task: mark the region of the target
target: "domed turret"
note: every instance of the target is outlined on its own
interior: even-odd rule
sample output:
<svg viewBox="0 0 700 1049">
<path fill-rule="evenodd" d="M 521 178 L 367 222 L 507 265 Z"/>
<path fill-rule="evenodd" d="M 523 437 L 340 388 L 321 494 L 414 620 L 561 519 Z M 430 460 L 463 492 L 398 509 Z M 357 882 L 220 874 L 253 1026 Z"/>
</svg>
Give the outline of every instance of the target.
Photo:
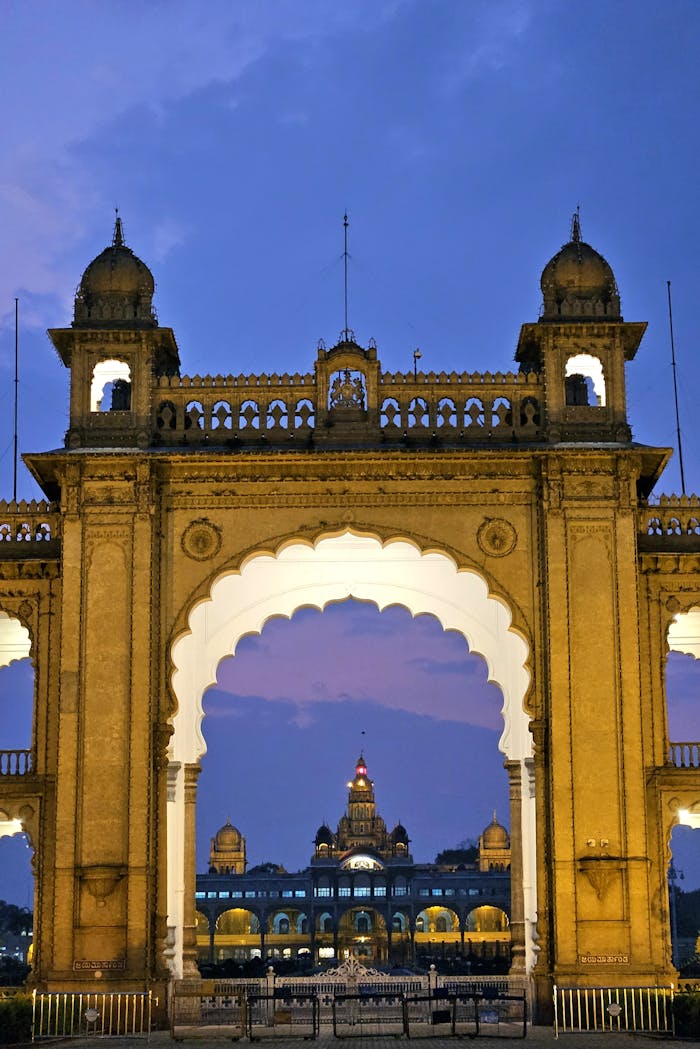
<svg viewBox="0 0 700 1049">
<path fill-rule="evenodd" d="M 237 828 L 231 824 L 229 818 L 211 839 L 210 850 L 210 873 L 244 874 L 246 866 L 246 843 L 245 839 Z"/>
<path fill-rule="evenodd" d="M 315 847 L 324 846 L 331 847 L 333 844 L 333 834 L 329 827 L 324 823 L 319 827 L 314 840 Z"/>
<path fill-rule="evenodd" d="M 157 328 L 157 321 L 152 306 L 155 283 L 149 268 L 125 244 L 121 218 L 117 215 L 112 243 L 89 264 L 83 274 L 76 294 L 73 327 L 94 328 Z"/>
<path fill-rule="evenodd" d="M 507 829 L 498 822 L 494 809 L 492 821 L 484 830 L 479 839 L 479 871 L 504 871 L 510 868 L 510 839 Z"/>
<path fill-rule="evenodd" d="M 231 824 L 228 818 L 226 824 L 220 829 L 215 836 L 215 842 L 218 849 L 240 848 L 241 835 L 238 829 Z"/>
<path fill-rule="evenodd" d="M 489 848 L 501 848 L 509 846 L 509 836 L 505 827 L 498 822 L 495 810 L 493 816 L 491 823 L 485 829 L 482 836 L 482 842 L 484 847 Z"/>
<path fill-rule="evenodd" d="M 621 320 L 619 294 L 612 269 L 604 257 L 581 239 L 579 215 L 573 216 L 571 240 L 546 264 L 541 277 L 541 285 L 544 301 L 543 320 L 610 318 Z"/>
<path fill-rule="evenodd" d="M 400 844 L 408 845 L 409 840 L 406 828 L 400 823 L 394 827 L 391 835 L 392 841 L 396 844 L 402 843 Z"/>
</svg>

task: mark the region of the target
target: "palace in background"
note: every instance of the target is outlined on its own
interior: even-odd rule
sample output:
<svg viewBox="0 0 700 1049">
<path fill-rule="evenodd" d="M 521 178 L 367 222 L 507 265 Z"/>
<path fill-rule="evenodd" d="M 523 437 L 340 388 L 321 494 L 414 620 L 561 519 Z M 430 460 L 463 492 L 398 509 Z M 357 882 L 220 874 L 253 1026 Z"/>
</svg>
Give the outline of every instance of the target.
<svg viewBox="0 0 700 1049">
<path fill-rule="evenodd" d="M 196 891 L 198 960 L 202 963 L 242 962 L 256 957 L 266 960 L 308 958 L 310 964 L 341 962 L 351 957 L 368 964 L 425 965 L 448 958 L 465 960 L 477 966 L 500 960 L 506 970 L 510 959 L 510 838 L 495 816 L 480 837 L 475 862 L 414 864 L 407 829 L 398 823 L 390 833 L 376 809 L 374 787 L 362 754 L 350 783 L 347 809 L 334 833 L 325 823 L 316 831 L 314 853 L 307 869 L 292 874 L 272 863 L 246 872 L 246 840 L 228 820 L 211 841 L 209 874 L 198 874 Z"/>
<path fill-rule="evenodd" d="M 285 373 L 239 374 L 233 346 L 230 374 L 182 374 L 176 334 L 155 315 L 153 274 L 125 242 L 120 218 L 111 241 L 87 266 L 78 285 L 72 318 L 49 333 L 71 388 L 64 446 L 23 456 L 46 501 L 0 503 L 0 628 L 4 661 L 31 655 L 35 672 L 31 746 L 0 751 L 0 833 L 27 832 L 34 851 L 34 986 L 57 991 L 152 989 L 165 1003 L 171 983 L 197 978 L 203 920 L 213 923 L 232 898 L 195 898 L 230 875 L 205 875 L 213 884 L 198 891 L 195 858 L 197 786 L 204 746 L 202 698 L 242 636 L 260 631 L 270 618 L 351 598 L 434 616 L 483 657 L 503 697 L 500 745 L 509 781 L 511 979 L 529 987 L 540 1020 L 551 1010 L 553 987 L 667 986 L 677 980 L 671 948 L 667 875 L 673 826 L 700 827 L 700 742 L 669 739 L 665 677 L 668 648 L 700 656 L 700 498 L 652 495 L 672 452 L 634 441 L 626 398 L 626 368 L 632 368 L 647 324 L 624 318 L 613 268 L 583 237 L 575 215 L 569 239 L 543 267 L 541 311 L 520 328 L 511 367 L 496 359 L 490 371 L 387 371 L 373 340 L 363 347 L 349 329 Z M 507 874 L 411 872 L 412 912 L 395 891 L 408 858 L 389 834 L 377 854 L 384 871 L 341 870 L 350 831 L 342 822 L 335 836 L 324 829 L 290 928 L 303 912 L 321 948 L 353 949 L 371 920 L 389 936 L 432 936 L 417 922 L 434 890 L 497 882 Z M 281 938 L 281 897 L 247 897 L 264 935 Z M 470 911 L 436 896 L 459 941 Z M 281 876 L 268 891 L 294 893 L 293 876 Z M 493 279 L 507 297 L 494 249 Z"/>
</svg>

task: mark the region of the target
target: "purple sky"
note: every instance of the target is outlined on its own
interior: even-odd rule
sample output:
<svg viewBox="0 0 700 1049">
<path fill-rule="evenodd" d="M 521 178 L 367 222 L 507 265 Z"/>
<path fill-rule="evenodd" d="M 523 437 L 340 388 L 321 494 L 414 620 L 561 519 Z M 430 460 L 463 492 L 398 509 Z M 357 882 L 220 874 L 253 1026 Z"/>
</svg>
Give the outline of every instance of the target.
<svg viewBox="0 0 700 1049">
<path fill-rule="evenodd" d="M 68 381 L 43 331 L 70 322 L 73 292 L 86 265 L 110 240 L 114 205 L 120 205 L 128 243 L 155 271 L 159 321 L 176 329 L 185 374 L 310 369 L 319 336 L 331 345 L 342 326 L 342 213 L 350 212 L 350 323 L 363 345 L 374 335 L 385 369 L 408 369 L 418 345 L 425 369 L 508 370 L 521 324 L 539 316 L 541 268 L 568 237 L 571 212 L 580 203 L 584 238 L 605 254 L 617 275 L 625 318 L 650 322 L 636 361 L 628 367 L 628 410 L 637 441 L 667 446 L 675 441 L 665 282 L 671 278 L 688 490 L 700 490 L 700 433 L 694 422 L 700 373 L 694 308 L 700 279 L 698 169 L 700 7 L 696 1 L 592 0 L 584 5 L 535 0 L 282 0 L 96 4 L 90 0 L 56 4 L 6 0 L 0 14 L 0 87 L 5 98 L 0 159 L 0 490 L 11 493 L 13 309 L 19 295 L 21 324 L 20 447 L 26 451 L 58 447 L 67 424 Z M 269 625 L 259 639 L 246 640 L 207 700 L 213 732 L 201 784 L 213 807 L 200 821 L 204 838 L 229 814 L 248 836 L 251 858 L 274 858 L 292 867 L 304 863 L 319 819 L 338 820 L 362 727 L 382 813 L 406 823 L 420 859 L 480 829 L 506 788 L 495 745 L 499 697 L 482 694 L 483 664 L 427 619 L 405 625 L 406 614 L 342 608 Z M 697 667 L 677 656 L 670 671 L 678 737 L 699 739 Z M 246 791 L 223 789 L 231 767 L 247 768 Z M 298 806 L 286 786 L 302 757 L 305 769 Z M 0 843 L 0 898 L 12 863 L 2 860 L 18 843 Z M 675 456 L 657 491 L 680 490 Z M 419 807 L 433 787 L 443 792 L 426 816 Z M 392 748 L 398 738 L 416 759 L 397 762 Z M 40 494 L 22 467 L 19 495 Z M 8 725 L 10 746 L 25 743 L 24 731 Z M 310 676 L 303 652 L 326 661 Z M 16 694 L 5 684 L 18 668 L 0 673 L 4 697 Z M 431 717 L 418 713 L 429 695 Z"/>
</svg>

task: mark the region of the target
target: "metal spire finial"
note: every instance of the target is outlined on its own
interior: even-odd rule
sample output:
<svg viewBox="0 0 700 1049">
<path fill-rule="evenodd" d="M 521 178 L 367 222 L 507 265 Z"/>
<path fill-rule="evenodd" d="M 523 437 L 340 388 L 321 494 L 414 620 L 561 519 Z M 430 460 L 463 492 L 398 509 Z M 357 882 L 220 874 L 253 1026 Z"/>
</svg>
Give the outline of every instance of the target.
<svg viewBox="0 0 700 1049">
<path fill-rule="evenodd" d="M 577 244 L 581 242 L 580 213 L 580 205 L 577 204 L 576 210 L 573 215 L 572 219 L 571 236 L 571 240 Z"/>
<path fill-rule="evenodd" d="M 112 243 L 112 247 L 120 247 L 125 246 L 122 221 L 119 215 L 118 207 L 115 207 L 115 224 Z"/>
<path fill-rule="evenodd" d="M 349 257 L 348 250 L 348 228 L 349 224 L 347 211 L 346 209 L 343 217 L 344 237 L 344 249 L 343 253 L 344 269 L 344 328 L 341 334 L 342 341 L 347 342 L 354 341 L 354 333 L 349 329 L 348 322 L 348 261 Z"/>
</svg>

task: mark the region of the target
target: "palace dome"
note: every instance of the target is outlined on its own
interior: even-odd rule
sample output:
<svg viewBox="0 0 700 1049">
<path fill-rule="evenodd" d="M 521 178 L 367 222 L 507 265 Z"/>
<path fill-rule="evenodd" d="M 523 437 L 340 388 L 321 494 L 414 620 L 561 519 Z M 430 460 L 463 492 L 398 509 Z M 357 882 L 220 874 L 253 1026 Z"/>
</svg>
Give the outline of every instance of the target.
<svg viewBox="0 0 700 1049">
<path fill-rule="evenodd" d="M 392 841 L 396 844 L 403 844 L 408 845 L 409 840 L 407 830 L 400 822 L 393 830 L 391 835 Z"/>
<path fill-rule="evenodd" d="M 509 848 L 509 836 L 505 827 L 498 822 L 495 811 L 491 823 L 483 830 L 482 841 L 483 847 L 492 849 Z"/>
<path fill-rule="evenodd" d="M 325 845 L 329 847 L 333 845 L 333 836 L 329 827 L 324 822 L 318 829 L 314 842 L 316 846 Z"/>
<path fill-rule="evenodd" d="M 121 218 L 117 217 L 111 246 L 104 249 L 87 267 L 83 274 L 75 297 L 74 327 L 155 327 L 157 323 L 152 306 L 155 283 L 150 270 L 125 243 Z"/>
<path fill-rule="evenodd" d="M 541 285 L 544 301 L 543 319 L 587 319 L 601 317 L 620 319 L 620 302 L 615 278 L 611 267 L 604 257 L 581 239 L 579 218 L 575 213 L 572 225 L 572 237 L 546 265 L 541 275 Z"/>
<path fill-rule="evenodd" d="M 218 851 L 231 850 L 238 850 L 241 846 L 242 837 L 238 829 L 231 824 L 228 818 L 226 824 L 215 834 L 215 847 Z"/>
</svg>

